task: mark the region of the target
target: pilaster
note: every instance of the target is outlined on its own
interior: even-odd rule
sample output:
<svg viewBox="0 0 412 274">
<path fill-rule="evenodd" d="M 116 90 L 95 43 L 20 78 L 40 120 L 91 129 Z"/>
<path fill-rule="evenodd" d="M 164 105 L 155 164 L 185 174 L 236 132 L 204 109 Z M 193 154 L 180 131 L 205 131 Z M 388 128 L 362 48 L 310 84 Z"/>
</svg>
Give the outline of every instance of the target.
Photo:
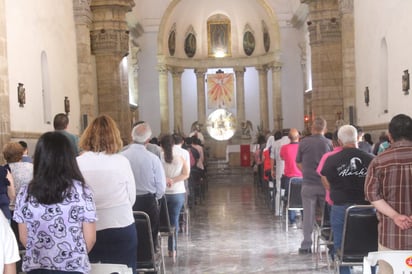
<svg viewBox="0 0 412 274">
<path fill-rule="evenodd" d="M 168 70 L 166 65 L 160 64 L 159 64 L 157 68 L 159 73 L 159 87 L 160 109 L 160 124 L 161 134 L 171 133 L 170 132 L 170 128 L 169 109 L 169 105 L 168 82 Z"/>
<path fill-rule="evenodd" d="M 260 66 L 256 67 L 257 71 L 258 71 L 259 79 L 259 104 L 260 114 L 261 126 L 263 127 L 260 129 L 264 132 L 269 130 L 269 122 L 268 101 L 268 92 L 267 75 L 268 67 L 266 66 Z"/>
<path fill-rule="evenodd" d="M 354 26 L 354 19 L 353 0 L 339 0 L 339 6 L 342 25 L 342 65 L 343 69 L 342 80 L 343 108 L 343 120 L 349 123 L 357 124 L 357 120 L 354 116 L 354 121 L 350 121 L 350 113 L 349 108 L 356 106 L 356 89 L 355 85 L 356 81 L 355 50 L 354 33 L 355 33 Z"/>
<path fill-rule="evenodd" d="M 8 71 L 7 50 L 6 20 L 5 9 L 5 0 L 0 0 L 0 110 L 0 147 L 9 142 L 11 137 L 10 118 L 9 93 Z M 3 155 L 1 152 L 0 157 L 0 161 L 3 162 Z"/>
<path fill-rule="evenodd" d="M 174 112 L 173 110 L 174 118 L 174 132 L 183 134 L 184 130 L 183 129 L 183 121 L 182 96 L 181 77 L 184 70 L 180 68 L 173 68 L 171 72 L 172 73 L 173 85 L 173 106 Z"/>
<path fill-rule="evenodd" d="M 238 119 L 236 133 L 238 136 L 242 135 L 242 122 L 246 122 L 245 110 L 244 79 L 245 67 L 235 67 L 234 69 L 236 77 L 236 101 L 237 121 Z"/>
<path fill-rule="evenodd" d="M 204 69 L 195 69 L 195 71 L 197 82 L 197 107 L 198 119 L 198 123 L 202 125 L 201 129 L 205 128 L 203 127 L 206 123 L 206 106 L 205 85 L 205 78 L 206 70 Z"/>
<path fill-rule="evenodd" d="M 273 63 L 270 67 L 271 68 L 272 76 L 272 102 L 273 114 L 274 130 L 281 130 L 283 127 L 283 120 L 282 103 L 281 82 L 281 71 L 282 67 L 281 64 L 277 63 Z"/>
<path fill-rule="evenodd" d="M 96 56 L 96 61 L 98 97 L 98 112 L 108 114 L 117 122 L 122 138 L 127 142 L 130 138 L 131 125 L 130 112 L 128 90 L 127 84 L 122 83 L 122 79 L 124 75 L 123 68 L 121 65 L 122 59 L 128 54 L 129 46 L 129 32 L 126 21 L 126 13 L 130 11 L 134 5 L 134 0 L 93 0 L 91 4 L 91 10 L 93 14 L 93 22 L 90 36 L 92 53 Z"/>
<path fill-rule="evenodd" d="M 80 103 L 80 109 L 81 117 L 78 118 L 81 120 L 82 128 L 83 130 L 92 119 L 96 117 L 97 113 L 97 109 L 95 105 L 95 96 L 93 92 L 93 85 L 92 81 L 93 79 L 91 55 L 90 27 L 92 23 L 92 13 L 90 7 L 91 0 L 73 0 L 74 17 L 76 33 L 77 59 L 78 65 L 78 83 Z"/>
</svg>

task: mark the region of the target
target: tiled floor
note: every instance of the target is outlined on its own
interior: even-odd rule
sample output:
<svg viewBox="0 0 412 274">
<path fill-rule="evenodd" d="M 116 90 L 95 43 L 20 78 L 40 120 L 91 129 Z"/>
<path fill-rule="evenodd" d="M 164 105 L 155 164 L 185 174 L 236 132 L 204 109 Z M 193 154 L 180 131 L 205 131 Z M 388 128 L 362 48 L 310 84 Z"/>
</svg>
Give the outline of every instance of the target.
<svg viewBox="0 0 412 274">
<path fill-rule="evenodd" d="M 284 225 L 284 220 L 280 217 L 275 217 L 266 205 L 261 191 L 254 186 L 252 172 L 247 168 L 245 169 L 228 169 L 216 170 L 213 174 L 209 172 L 209 186 L 205 201 L 200 205 L 196 205 L 191 211 L 191 218 L 189 235 L 179 233 L 178 244 L 178 255 L 176 263 L 172 262 L 171 258 L 165 257 L 166 273 L 277 273 L 291 273 L 295 274 L 304 273 L 310 274 L 319 273 L 329 273 L 325 262 L 321 262 L 316 270 L 316 258 L 313 254 L 301 255 L 297 253 L 302 237 L 302 229 L 290 229 L 286 233 Z"/>
</svg>

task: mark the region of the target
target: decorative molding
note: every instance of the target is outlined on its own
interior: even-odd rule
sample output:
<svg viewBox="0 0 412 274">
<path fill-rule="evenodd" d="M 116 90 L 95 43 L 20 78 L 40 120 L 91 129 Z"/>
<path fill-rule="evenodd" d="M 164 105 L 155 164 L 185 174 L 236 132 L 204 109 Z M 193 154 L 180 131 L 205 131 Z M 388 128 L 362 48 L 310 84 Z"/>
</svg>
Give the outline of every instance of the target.
<svg viewBox="0 0 412 274">
<path fill-rule="evenodd" d="M 354 11 L 354 5 L 353 0 L 339 0 L 339 9 L 342 15 L 343 14 L 352 14 Z"/>
</svg>

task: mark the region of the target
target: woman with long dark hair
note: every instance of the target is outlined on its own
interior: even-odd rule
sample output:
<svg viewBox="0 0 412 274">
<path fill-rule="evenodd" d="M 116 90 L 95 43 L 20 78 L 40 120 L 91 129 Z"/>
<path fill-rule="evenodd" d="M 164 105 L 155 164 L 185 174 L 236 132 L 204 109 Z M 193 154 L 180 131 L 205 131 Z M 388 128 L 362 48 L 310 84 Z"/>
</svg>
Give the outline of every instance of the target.
<svg viewBox="0 0 412 274">
<path fill-rule="evenodd" d="M 168 207 L 169 215 L 171 225 L 175 227 L 175 236 L 173 237 L 169 236 L 168 241 L 168 246 L 169 256 L 176 260 L 176 253 L 177 249 L 176 244 L 177 236 L 179 225 L 179 218 L 180 212 L 184 204 L 186 192 L 184 181 L 189 177 L 190 168 L 189 167 L 189 163 L 174 149 L 175 141 L 172 135 L 166 135 L 161 138 L 160 144 L 163 150 L 161 158 L 165 170 L 167 186 L 165 193 Z"/>
<path fill-rule="evenodd" d="M 67 137 L 58 132 L 47 132 L 39 138 L 34 155 L 33 178 L 29 184 L 22 186 L 16 199 L 16 204 L 13 218 L 18 224 L 20 241 L 26 248 L 22 267 L 23 271 L 29 274 L 69 274 L 88 273 L 90 269 L 88 253 L 93 247 L 96 237 L 96 211 L 92 192 L 86 184 L 77 164 L 74 151 Z"/>
</svg>

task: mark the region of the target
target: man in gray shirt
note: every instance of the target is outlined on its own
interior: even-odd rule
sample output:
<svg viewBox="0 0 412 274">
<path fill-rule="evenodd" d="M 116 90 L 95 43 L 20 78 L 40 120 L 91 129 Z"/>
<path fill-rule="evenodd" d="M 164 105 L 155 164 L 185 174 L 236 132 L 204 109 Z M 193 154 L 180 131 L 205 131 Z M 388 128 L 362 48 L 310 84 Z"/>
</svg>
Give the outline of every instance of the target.
<svg viewBox="0 0 412 274">
<path fill-rule="evenodd" d="M 314 119 L 311 129 L 312 136 L 304 137 L 299 144 L 298 153 L 296 159 L 298 168 L 302 170 L 303 178 L 301 195 L 302 193 L 303 213 L 303 232 L 304 238 L 299 249 L 299 254 L 304 254 L 311 253 L 312 237 L 313 228 L 316 216 L 316 204 L 323 208 L 325 200 L 325 190 L 321 182 L 321 178 L 317 172 L 316 169 L 323 154 L 333 149 L 331 141 L 323 136 L 326 129 L 326 121 L 323 119 L 318 117 Z"/>
<path fill-rule="evenodd" d="M 136 201 L 133 207 L 133 210 L 146 212 L 150 218 L 152 229 L 153 241 L 157 247 L 157 237 L 159 229 L 159 211 L 158 200 L 164 195 L 166 187 L 166 179 L 163 166 L 159 158 L 153 153 L 148 151 L 145 146 L 149 141 L 152 134 L 150 126 L 146 122 L 136 125 L 132 130 L 132 137 L 133 143 L 126 147 L 121 153 L 123 155 L 129 160 L 133 171 L 136 185 Z"/>
</svg>

